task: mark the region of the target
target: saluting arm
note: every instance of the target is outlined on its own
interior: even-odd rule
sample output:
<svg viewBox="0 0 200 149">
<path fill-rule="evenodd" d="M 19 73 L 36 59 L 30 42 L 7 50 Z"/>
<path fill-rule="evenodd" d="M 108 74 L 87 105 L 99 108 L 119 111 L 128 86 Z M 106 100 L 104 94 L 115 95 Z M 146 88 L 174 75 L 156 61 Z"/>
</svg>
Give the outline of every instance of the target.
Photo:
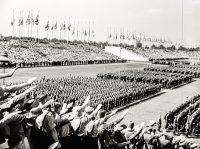
<svg viewBox="0 0 200 149">
<path fill-rule="evenodd" d="M 83 104 L 80 106 L 79 106 L 77 110 L 79 110 L 83 109 L 89 104 L 90 100 L 90 95 L 88 95 L 85 100 Z"/>
<path fill-rule="evenodd" d="M 103 104 L 99 104 L 97 107 L 88 117 L 90 119 L 95 116 L 96 116 L 97 112 L 101 109 L 102 105 Z"/>
<path fill-rule="evenodd" d="M 14 73 L 19 67 L 17 67 L 11 70 L 10 71 L 10 72 L 2 74 L 0 74 L 0 79 L 7 78 L 7 77 L 11 77 Z"/>
<path fill-rule="evenodd" d="M 32 113 L 36 113 L 47 107 L 53 103 L 54 101 L 55 100 L 51 100 L 47 101 L 44 105 L 40 105 L 36 107 L 31 109 L 30 112 Z"/>
<path fill-rule="evenodd" d="M 37 78 L 35 77 L 30 79 L 26 82 L 21 84 L 19 84 L 5 87 L 5 90 L 8 92 L 14 92 L 19 90 L 32 84 Z"/>
<path fill-rule="evenodd" d="M 31 87 L 24 92 L 18 95 L 17 95 L 7 102 L 3 104 L 10 104 L 12 106 L 13 105 L 24 98 L 25 95 L 29 93 L 34 89 L 37 87 L 35 86 L 33 86 Z"/>
</svg>

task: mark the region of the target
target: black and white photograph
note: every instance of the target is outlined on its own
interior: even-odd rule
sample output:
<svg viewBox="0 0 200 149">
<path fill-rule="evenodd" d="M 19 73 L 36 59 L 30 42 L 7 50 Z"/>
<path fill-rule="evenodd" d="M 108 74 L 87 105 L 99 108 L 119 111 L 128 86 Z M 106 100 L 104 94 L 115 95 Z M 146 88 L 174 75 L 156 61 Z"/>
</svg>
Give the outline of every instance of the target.
<svg viewBox="0 0 200 149">
<path fill-rule="evenodd" d="M 200 149 L 200 0 L 0 0 L 0 107 L 0 149 Z"/>
</svg>

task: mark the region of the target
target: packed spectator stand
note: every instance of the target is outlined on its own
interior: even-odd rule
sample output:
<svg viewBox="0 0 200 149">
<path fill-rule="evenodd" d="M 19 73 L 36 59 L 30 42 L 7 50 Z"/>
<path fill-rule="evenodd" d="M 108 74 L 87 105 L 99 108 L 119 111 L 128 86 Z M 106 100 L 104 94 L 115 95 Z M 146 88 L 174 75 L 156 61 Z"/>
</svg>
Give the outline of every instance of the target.
<svg viewBox="0 0 200 149">
<path fill-rule="evenodd" d="M 10 66 L 16 66 L 16 62 L 20 67 L 41 67 L 58 66 L 79 65 L 96 64 L 119 63 L 123 63 L 127 61 L 109 53 L 106 53 L 102 48 L 95 45 L 84 43 L 79 44 L 75 44 L 71 43 L 69 44 L 62 42 L 37 42 L 33 41 L 13 40 L 9 40 L 7 41 L 0 41 L 0 49 L 5 50 L 8 52 L 9 59 L 11 60 L 11 64 L 7 65 Z"/>
<path fill-rule="evenodd" d="M 139 48 L 131 47 L 127 47 L 127 49 L 132 51 L 137 54 L 147 58 L 149 58 L 150 61 L 157 60 L 173 60 L 190 59 L 199 59 L 200 50 L 199 49 L 193 50 L 184 50 L 176 49 L 178 50 L 167 49 L 163 49 L 147 48 Z"/>
</svg>

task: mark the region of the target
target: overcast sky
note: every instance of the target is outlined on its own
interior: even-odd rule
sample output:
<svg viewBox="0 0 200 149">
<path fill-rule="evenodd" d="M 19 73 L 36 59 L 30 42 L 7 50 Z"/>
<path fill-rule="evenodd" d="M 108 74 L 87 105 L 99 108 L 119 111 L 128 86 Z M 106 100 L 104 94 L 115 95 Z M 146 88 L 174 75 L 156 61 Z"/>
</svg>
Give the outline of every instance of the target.
<svg viewBox="0 0 200 149">
<path fill-rule="evenodd" d="M 117 29 L 118 30 L 122 29 L 127 30 L 130 32 L 141 33 L 146 34 L 146 36 L 159 38 L 160 37 L 173 40 L 174 41 L 181 41 L 181 8 L 182 0 L 0 0 L 0 17 L 1 21 L 0 28 L 0 33 L 4 35 L 12 35 L 12 28 L 10 25 L 12 18 L 13 8 L 15 11 L 15 17 L 18 21 L 19 15 L 19 11 L 23 9 L 24 11 L 24 19 L 26 19 L 28 14 L 28 10 L 33 10 L 34 18 L 39 10 L 40 15 L 39 36 L 44 37 L 48 35 L 44 32 L 44 27 L 49 17 L 51 23 L 53 17 L 58 17 L 58 22 L 62 19 L 63 21 L 65 17 L 68 22 L 70 16 L 70 22 L 77 24 L 79 23 L 79 28 L 87 24 L 85 23 L 91 22 L 91 27 L 94 21 L 95 37 L 96 40 L 106 40 L 106 36 L 107 30 L 112 29 L 112 30 Z M 200 42 L 200 0 L 183 0 L 184 2 L 183 12 L 184 16 L 184 22 L 183 29 L 184 41 L 190 44 L 196 44 Z M 25 25 L 23 34 L 27 35 L 27 28 Z M 15 26 L 15 34 L 18 35 L 18 26 Z M 36 28 L 33 28 L 33 34 L 36 34 Z M 59 39 L 59 31 L 57 36 Z"/>
</svg>

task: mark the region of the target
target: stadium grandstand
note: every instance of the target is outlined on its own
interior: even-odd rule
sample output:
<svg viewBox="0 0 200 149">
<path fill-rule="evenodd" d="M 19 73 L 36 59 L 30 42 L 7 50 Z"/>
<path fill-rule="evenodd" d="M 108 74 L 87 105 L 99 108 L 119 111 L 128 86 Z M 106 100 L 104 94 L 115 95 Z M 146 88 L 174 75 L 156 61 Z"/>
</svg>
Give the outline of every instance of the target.
<svg viewBox="0 0 200 149">
<path fill-rule="evenodd" d="M 199 29 L 194 27 L 199 26 L 199 18 L 193 12 L 197 15 L 200 9 L 193 7 L 200 4 L 197 0 L 184 2 L 184 0 L 170 0 L 162 2 L 156 0 L 132 1 L 111 0 L 107 1 L 89 0 L 82 1 L 62 0 L 58 1 L 52 0 L 29 0 L 7 1 L 3 0 L 0 4 L 0 16 L 1 20 L 0 29 L 0 149 L 200 149 L 200 62 Z M 12 14 L 12 18 L 6 16 Z"/>
</svg>

